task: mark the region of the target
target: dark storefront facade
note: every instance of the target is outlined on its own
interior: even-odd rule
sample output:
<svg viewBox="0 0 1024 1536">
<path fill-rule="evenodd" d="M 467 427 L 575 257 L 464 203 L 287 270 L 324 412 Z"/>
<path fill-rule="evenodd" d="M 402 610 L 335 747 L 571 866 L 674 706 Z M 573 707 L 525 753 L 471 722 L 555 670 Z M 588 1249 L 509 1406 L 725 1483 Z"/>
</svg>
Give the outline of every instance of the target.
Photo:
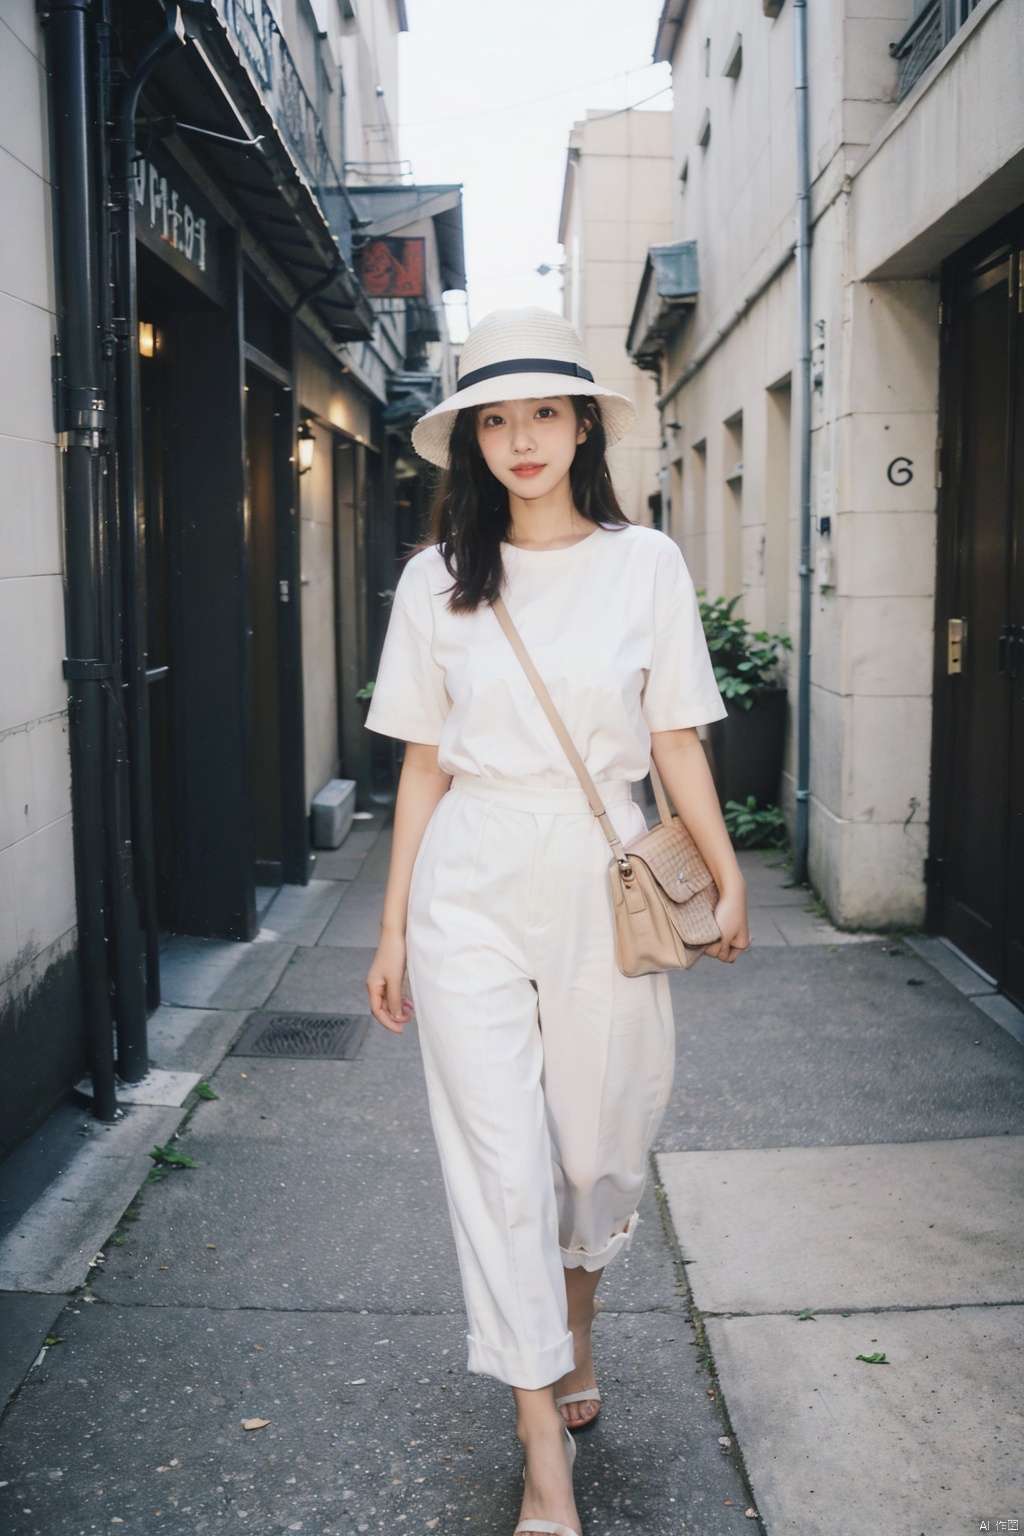
<svg viewBox="0 0 1024 1536">
<path fill-rule="evenodd" d="M 391 375 L 405 368 L 409 325 L 402 304 L 371 305 L 355 273 L 360 219 L 340 177 L 341 144 L 332 152 L 274 13 L 258 0 L 161 4 L 156 0 L 55 0 L 44 17 L 55 167 L 58 327 L 54 361 L 55 417 L 64 448 L 69 688 L 81 1020 L 97 1115 L 109 1119 L 116 1109 L 116 1079 L 136 1083 L 148 1069 L 147 1018 L 160 1003 L 160 943 L 167 932 L 249 942 L 272 889 L 311 878 L 310 799 L 331 776 L 353 777 L 366 797 L 374 775 L 358 693 L 373 671 L 407 526 L 393 511 L 408 423 L 388 421 Z M 40 1078 L 28 1061 L 3 1145 L 14 1146 L 55 1103 L 52 1072 L 41 1097 L 27 1086 Z"/>
</svg>

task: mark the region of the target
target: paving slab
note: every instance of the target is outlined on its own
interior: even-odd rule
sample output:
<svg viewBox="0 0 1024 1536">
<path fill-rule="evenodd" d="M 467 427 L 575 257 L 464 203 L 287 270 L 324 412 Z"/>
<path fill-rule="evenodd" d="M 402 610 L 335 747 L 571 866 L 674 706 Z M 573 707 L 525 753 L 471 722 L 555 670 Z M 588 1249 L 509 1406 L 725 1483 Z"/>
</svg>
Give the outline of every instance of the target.
<svg viewBox="0 0 1024 1536">
<path fill-rule="evenodd" d="M 1014 1517 L 1024 1522 L 1024 1398 L 1021 1393 L 1020 1362 L 1024 1336 L 1024 1307 L 971 1307 L 946 1310 L 828 1316 L 800 1323 L 791 1317 L 741 1317 L 708 1319 L 707 1330 L 730 1419 L 738 1437 L 768 1536 L 876 1536 L 889 1531 L 911 1536 L 965 1536 Z M 855 1357 L 880 1351 L 890 1364 L 869 1366 Z"/>
<path fill-rule="evenodd" d="M 462 1316 L 397 1317 L 368 1313 L 323 1315 L 96 1306 L 67 1309 L 60 1323 L 65 1342 L 33 1372 L 4 1428 L 0 1517 L 5 1536 L 66 1536 L 113 1527 L 144 1536 L 241 1528 L 265 1536 L 297 1530 L 315 1536 L 466 1530 L 477 1536 L 510 1536 L 521 1496 L 521 1452 L 514 1438 L 511 1394 L 497 1382 L 464 1374 Z M 721 1427 L 688 1323 L 680 1317 L 602 1315 L 598 1328 L 606 1400 L 602 1422 L 581 1439 L 575 1482 L 584 1526 L 605 1536 L 726 1536 L 752 1528 L 742 1514 L 748 1500 L 736 1468 L 716 1443 Z M 270 1420 L 262 1430 L 244 1431 L 246 1417 Z M 53 1412 L 60 1403 L 60 1434 L 54 1435 Z"/>
<path fill-rule="evenodd" d="M 322 946 L 345 946 L 375 949 L 380 935 L 380 925 L 385 887 L 384 882 L 372 882 L 368 875 L 356 885 L 345 891 L 331 919 L 326 926 L 319 941 Z"/>
<path fill-rule="evenodd" d="M 300 945 L 312 945 L 317 942 L 344 894 L 344 887 L 334 880 L 322 878 L 312 880 L 305 886 L 287 885 L 282 887 L 261 919 L 260 941 L 273 940 L 291 942 Z"/>
<path fill-rule="evenodd" d="M 294 944 L 282 942 L 247 944 L 174 935 L 167 940 L 161 951 L 161 983 L 163 1000 L 167 1003 L 207 1009 L 248 1009 L 263 1005 L 295 950 Z"/>
<path fill-rule="evenodd" d="M 908 947 L 925 959 L 959 991 L 967 996 L 981 996 L 995 994 L 995 985 L 986 979 L 974 968 L 957 955 L 942 939 L 911 935 L 906 940 Z"/>
<path fill-rule="evenodd" d="M 677 1023 L 677 1082 L 657 1143 L 660 1150 L 843 1144 L 1024 1133 L 1024 1053 L 1018 1043 L 905 946 L 887 940 L 834 947 L 753 949 L 730 966 L 707 960 L 669 978 Z"/>
<path fill-rule="evenodd" d="M 166 1070 L 192 1070 L 205 1077 L 219 1064 L 234 1038 L 241 1032 L 248 1014 L 246 1010 L 220 1010 L 179 1007 L 164 1002 L 150 1018 L 148 1029 L 150 1056 L 152 1064 Z"/>
<path fill-rule="evenodd" d="M 181 1107 L 201 1078 L 199 1072 L 171 1071 L 152 1067 L 138 1083 L 126 1084 L 117 1083 L 117 1098 L 119 1106 L 134 1105 L 145 1105 L 171 1107 Z M 75 1091 L 84 1098 L 93 1099 L 92 1077 L 87 1077 L 75 1084 Z"/>
<path fill-rule="evenodd" d="M 64 1296 L 0 1291 L 0 1412 L 25 1377 L 48 1337 L 53 1336 L 55 1323 L 65 1304 Z"/>
<path fill-rule="evenodd" d="M 83 1143 L 79 1153 L 0 1242 L 0 1290 L 68 1293 L 85 1282 L 98 1246 L 113 1229 L 153 1165 L 146 1153 L 156 1144 L 164 1145 L 181 1120 L 180 1110 L 141 1106 L 129 1109 L 121 1121 L 102 1128 L 95 1137 Z"/>
<path fill-rule="evenodd" d="M 840 1310 L 1024 1302 L 1024 1135 L 939 1142 L 662 1154 L 656 1159 L 697 1306 L 704 1312 L 774 1312 L 809 1307 Z"/>
<path fill-rule="evenodd" d="M 748 907 L 779 906 L 811 911 L 813 904 L 813 894 L 807 886 L 799 886 L 791 884 L 791 869 L 782 863 L 778 855 L 754 851 L 739 852 L 738 858 L 747 888 Z"/>
<path fill-rule="evenodd" d="M 382 884 L 386 882 L 389 873 L 392 838 L 392 833 L 390 828 L 380 833 L 368 855 L 361 873 L 364 880 L 369 883 Z"/>
<path fill-rule="evenodd" d="M 104 1272 L 94 1280 L 96 1294 L 109 1301 L 166 1303 L 172 1296 L 193 1306 L 306 1308 L 367 1307 L 390 1312 L 462 1309 L 443 1189 L 419 1072 L 395 1071 L 392 1066 L 338 1062 L 272 1063 L 230 1057 L 210 1081 L 220 1099 L 200 1105 L 176 1145 L 198 1165 L 174 1174 L 143 1192 L 143 1214 L 120 1247 L 109 1251 Z"/>
<path fill-rule="evenodd" d="M 989 996 L 978 996 L 974 998 L 977 1007 L 1009 1033 L 1019 1043 L 1024 1045 L 1024 1013 L 1018 1008 L 1004 995 L 993 995 Z"/>
<path fill-rule="evenodd" d="M 270 1007 L 290 1011 L 325 1011 L 368 1014 L 368 1006 L 365 979 L 376 948 L 321 944 L 311 949 L 297 949 L 267 1000 Z"/>
</svg>

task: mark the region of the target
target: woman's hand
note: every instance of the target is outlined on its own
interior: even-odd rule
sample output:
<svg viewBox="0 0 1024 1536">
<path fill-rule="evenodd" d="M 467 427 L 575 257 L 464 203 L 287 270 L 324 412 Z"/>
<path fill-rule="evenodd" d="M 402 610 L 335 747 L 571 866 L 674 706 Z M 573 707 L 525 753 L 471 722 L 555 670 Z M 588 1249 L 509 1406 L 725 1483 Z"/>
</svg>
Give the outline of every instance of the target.
<svg viewBox="0 0 1024 1536">
<path fill-rule="evenodd" d="M 401 994 L 406 965 L 406 946 L 404 936 L 397 934 L 382 934 L 366 983 L 372 1016 L 385 1028 L 395 1033 L 403 1033 L 405 1023 L 410 1021 L 413 1011 L 412 1001 Z"/>
<path fill-rule="evenodd" d="M 731 963 L 749 946 L 750 940 L 745 889 L 727 891 L 721 896 L 716 906 L 714 916 L 722 936 L 718 943 L 708 946 L 705 953 L 726 963 Z"/>
</svg>

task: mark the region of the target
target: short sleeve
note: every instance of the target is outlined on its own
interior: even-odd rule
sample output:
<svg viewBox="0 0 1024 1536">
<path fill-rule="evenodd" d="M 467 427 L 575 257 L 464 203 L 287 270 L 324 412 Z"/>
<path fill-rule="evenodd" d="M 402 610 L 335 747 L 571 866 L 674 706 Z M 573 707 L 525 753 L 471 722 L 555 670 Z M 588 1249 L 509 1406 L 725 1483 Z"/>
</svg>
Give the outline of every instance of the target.
<svg viewBox="0 0 1024 1536">
<path fill-rule="evenodd" d="M 429 745 L 439 745 L 450 704 L 445 684 L 445 672 L 432 654 L 433 629 L 429 585 L 424 570 L 413 562 L 403 572 L 397 587 L 366 723 L 369 730 L 402 740 Z"/>
<path fill-rule="evenodd" d="M 697 597 L 679 548 L 666 538 L 656 567 L 653 612 L 653 636 L 650 667 L 644 695 L 643 713 L 651 732 L 689 728 L 723 718 L 727 712 L 717 685 L 702 626 Z"/>
</svg>

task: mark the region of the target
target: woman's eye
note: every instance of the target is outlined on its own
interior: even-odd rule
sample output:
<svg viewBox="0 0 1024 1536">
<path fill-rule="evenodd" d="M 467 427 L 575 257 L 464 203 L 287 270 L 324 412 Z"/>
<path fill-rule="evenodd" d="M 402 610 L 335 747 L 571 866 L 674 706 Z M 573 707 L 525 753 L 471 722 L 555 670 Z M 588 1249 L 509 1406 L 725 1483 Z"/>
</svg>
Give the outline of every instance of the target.
<svg viewBox="0 0 1024 1536">
<path fill-rule="evenodd" d="M 502 419 L 500 416 L 491 414 L 484 417 L 482 423 L 484 427 L 493 426 L 500 426 L 502 423 Z"/>
<path fill-rule="evenodd" d="M 554 408 L 546 407 L 541 407 L 536 414 L 540 419 L 547 419 L 555 416 L 556 413 Z"/>
</svg>

